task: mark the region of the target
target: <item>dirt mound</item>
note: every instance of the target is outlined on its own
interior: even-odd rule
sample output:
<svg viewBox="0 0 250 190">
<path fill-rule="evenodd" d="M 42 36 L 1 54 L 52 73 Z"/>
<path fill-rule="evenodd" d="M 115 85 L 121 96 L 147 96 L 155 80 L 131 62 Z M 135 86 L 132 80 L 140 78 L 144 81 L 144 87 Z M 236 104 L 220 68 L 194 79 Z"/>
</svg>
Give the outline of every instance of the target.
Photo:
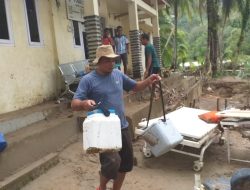
<svg viewBox="0 0 250 190">
<path fill-rule="evenodd" d="M 203 91 L 205 94 L 209 94 L 221 99 L 227 99 L 229 107 L 235 107 L 240 108 L 249 107 L 250 87 L 250 83 L 249 81 L 233 77 L 226 77 L 222 78 L 213 80 L 210 80 L 206 86 L 204 86 Z"/>
</svg>

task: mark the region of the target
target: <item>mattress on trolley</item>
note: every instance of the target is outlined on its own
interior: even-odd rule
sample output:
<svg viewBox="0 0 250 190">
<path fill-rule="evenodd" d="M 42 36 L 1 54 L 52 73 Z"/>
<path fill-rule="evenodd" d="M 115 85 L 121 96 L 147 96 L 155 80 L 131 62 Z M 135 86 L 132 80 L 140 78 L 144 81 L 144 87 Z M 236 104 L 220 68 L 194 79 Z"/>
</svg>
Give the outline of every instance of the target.
<svg viewBox="0 0 250 190">
<path fill-rule="evenodd" d="M 185 137 L 198 139 L 202 139 L 204 137 L 217 127 L 217 124 L 206 123 L 206 122 L 200 119 L 199 119 L 198 115 L 208 112 L 210 111 L 206 110 L 196 109 L 194 108 L 183 107 L 167 114 L 166 115 L 166 119 L 169 119 L 176 129 Z M 163 118 L 164 117 L 160 117 L 158 118 L 150 119 L 149 121 L 149 125 L 153 124 L 153 123 L 158 121 L 158 120 Z M 144 121 L 137 124 L 141 127 L 145 127 L 148 121 Z"/>
</svg>

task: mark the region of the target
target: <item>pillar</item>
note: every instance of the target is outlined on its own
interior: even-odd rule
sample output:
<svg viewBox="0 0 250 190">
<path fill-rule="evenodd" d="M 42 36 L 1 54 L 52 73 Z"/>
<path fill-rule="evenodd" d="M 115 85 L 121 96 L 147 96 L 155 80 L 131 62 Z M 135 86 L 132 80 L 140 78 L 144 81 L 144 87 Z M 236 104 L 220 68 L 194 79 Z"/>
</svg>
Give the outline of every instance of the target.
<svg viewBox="0 0 250 190">
<path fill-rule="evenodd" d="M 132 60 L 133 78 L 136 79 L 141 79 L 143 75 L 142 59 L 141 54 L 141 48 L 140 37 L 139 26 L 138 17 L 137 4 L 134 2 L 129 2 L 128 4 L 129 20 L 130 32 L 129 30 L 131 56 Z"/>
<path fill-rule="evenodd" d="M 153 17 L 152 17 L 153 33 L 153 44 L 156 50 L 161 67 L 162 65 L 161 53 L 160 42 L 160 28 L 159 24 L 158 9 L 158 4 L 157 0 L 151 0 L 151 2 L 153 5 L 153 6 L 157 11 L 157 15 Z"/>
<path fill-rule="evenodd" d="M 84 3 L 84 11 L 85 11 L 84 15 L 85 20 L 84 24 L 85 28 L 85 31 L 87 35 L 87 45 L 89 54 L 90 70 L 91 70 L 95 69 L 96 65 L 93 64 L 93 60 L 95 59 L 96 55 L 96 51 L 97 47 L 101 45 L 101 24 L 99 14 L 99 9 L 98 0 L 85 0 Z"/>
</svg>

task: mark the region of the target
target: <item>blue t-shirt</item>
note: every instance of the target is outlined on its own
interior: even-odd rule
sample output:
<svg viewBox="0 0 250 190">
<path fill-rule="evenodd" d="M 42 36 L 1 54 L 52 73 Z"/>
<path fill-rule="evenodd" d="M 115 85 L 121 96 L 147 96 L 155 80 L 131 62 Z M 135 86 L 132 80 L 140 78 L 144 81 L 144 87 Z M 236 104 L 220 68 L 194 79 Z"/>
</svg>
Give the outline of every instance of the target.
<svg viewBox="0 0 250 190">
<path fill-rule="evenodd" d="M 123 90 L 128 91 L 134 88 L 137 82 L 124 75 L 120 70 L 114 69 L 111 74 L 107 75 L 101 75 L 94 71 L 91 72 L 83 77 L 80 82 L 77 89 L 73 99 L 78 99 L 82 100 L 91 99 L 97 103 L 101 101 L 103 106 L 107 109 L 115 109 L 116 114 L 119 116 L 121 123 L 121 127 L 124 128 L 128 127 L 128 123 L 125 116 L 125 113 L 123 97 Z"/>
<path fill-rule="evenodd" d="M 116 54 L 120 55 L 126 53 L 127 53 L 127 49 L 126 45 L 130 43 L 129 42 L 126 36 L 124 35 L 120 36 L 115 37 L 115 42 Z"/>
</svg>

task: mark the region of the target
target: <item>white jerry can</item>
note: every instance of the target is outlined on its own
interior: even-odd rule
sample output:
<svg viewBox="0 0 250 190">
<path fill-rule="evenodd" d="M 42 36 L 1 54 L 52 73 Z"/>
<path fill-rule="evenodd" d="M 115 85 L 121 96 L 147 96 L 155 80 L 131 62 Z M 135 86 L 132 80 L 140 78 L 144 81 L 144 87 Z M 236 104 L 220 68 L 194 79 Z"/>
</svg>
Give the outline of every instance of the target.
<svg viewBox="0 0 250 190">
<path fill-rule="evenodd" d="M 101 110 L 98 109 L 93 111 L 89 112 L 87 118 L 84 120 L 83 125 L 83 148 L 85 152 L 90 153 L 94 153 L 112 151 L 119 151 L 122 147 L 121 129 L 121 125 L 119 117 L 116 115 L 114 110 L 109 109 L 110 115 L 107 117 L 103 114 Z"/>
</svg>

